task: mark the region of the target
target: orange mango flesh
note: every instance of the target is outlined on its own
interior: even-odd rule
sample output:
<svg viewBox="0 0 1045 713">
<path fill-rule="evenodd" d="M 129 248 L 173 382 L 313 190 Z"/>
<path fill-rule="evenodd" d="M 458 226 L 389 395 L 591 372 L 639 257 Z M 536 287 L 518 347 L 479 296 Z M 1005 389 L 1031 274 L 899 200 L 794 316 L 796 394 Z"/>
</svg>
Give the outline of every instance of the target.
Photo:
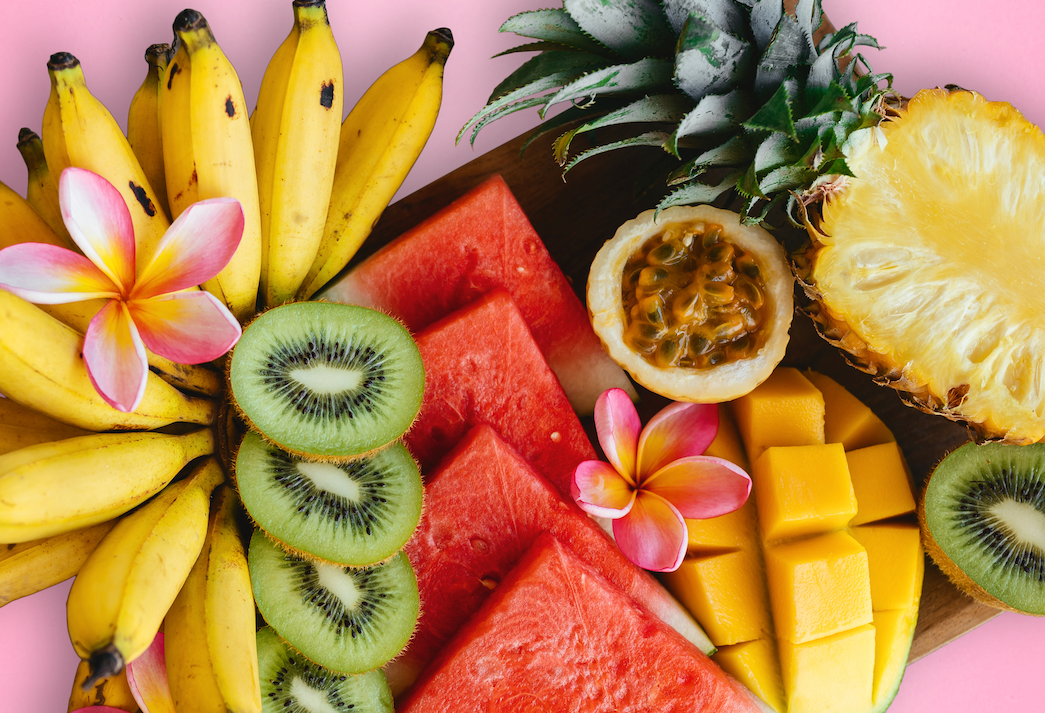
<svg viewBox="0 0 1045 713">
<path fill-rule="evenodd" d="M 747 396 L 723 408 L 719 434 L 708 453 L 744 464 L 743 456 L 750 458 L 753 487 L 748 503 L 734 514 L 709 520 L 689 520 L 688 558 L 677 571 L 661 578 L 703 626 L 719 650 L 713 658 L 778 713 L 826 712 L 877 713 L 887 708 L 899 686 L 914 630 L 923 575 L 924 557 L 913 516 L 914 502 L 911 479 L 895 440 L 873 413 L 839 385 L 821 374 L 779 368 L 772 378 Z"/>
</svg>

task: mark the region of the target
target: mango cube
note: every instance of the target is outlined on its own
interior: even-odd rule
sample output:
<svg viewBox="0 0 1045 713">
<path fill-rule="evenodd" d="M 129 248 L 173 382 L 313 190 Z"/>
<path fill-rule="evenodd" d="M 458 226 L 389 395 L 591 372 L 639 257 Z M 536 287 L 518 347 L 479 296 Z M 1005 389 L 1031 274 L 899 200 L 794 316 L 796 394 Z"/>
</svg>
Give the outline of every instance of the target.
<svg viewBox="0 0 1045 713">
<path fill-rule="evenodd" d="M 756 549 L 748 549 L 719 555 L 686 559 L 676 571 L 661 575 L 667 587 L 697 619 L 715 646 L 722 646 L 766 636 L 771 632 L 765 583 Z"/>
<path fill-rule="evenodd" d="M 872 606 L 873 611 L 879 611 L 910 608 L 919 601 L 924 569 L 924 556 L 918 527 L 912 524 L 891 524 L 884 525 L 857 527 L 850 529 L 851 534 L 867 550 Z"/>
<path fill-rule="evenodd" d="M 778 713 L 785 713 L 783 689 L 779 664 L 774 644 L 770 640 L 760 639 L 719 648 L 712 658 L 721 668 L 739 681 Z"/>
<path fill-rule="evenodd" d="M 818 372 L 806 371 L 805 375 L 823 395 L 825 402 L 825 438 L 827 443 L 841 443 L 846 451 L 858 449 L 874 445 L 895 441 L 895 437 L 885 425 L 870 409 L 843 387 L 832 379 Z"/>
<path fill-rule="evenodd" d="M 850 524 L 859 525 L 914 512 L 915 506 L 910 476 L 898 445 L 892 442 L 851 451 L 846 454 L 848 469 L 858 505 L 857 513 Z"/>
<path fill-rule="evenodd" d="M 686 520 L 688 535 L 688 551 L 691 555 L 718 551 L 718 552 L 745 548 L 750 549 L 756 547 L 756 538 L 757 528 L 754 499 L 749 497 L 745 504 L 736 511 L 715 518 Z"/>
<path fill-rule="evenodd" d="M 746 471 L 750 470 L 749 463 L 737 426 L 736 422 L 730 409 L 723 405 L 718 408 L 719 424 L 718 431 L 714 440 L 705 451 L 705 455 L 722 458 L 730 461 L 740 466 Z"/>
<path fill-rule="evenodd" d="M 912 640 L 912 633 L 917 617 L 917 606 L 906 610 L 899 610 L 875 612 L 873 622 L 875 629 L 875 658 L 873 684 L 873 702 L 877 710 L 881 709 L 882 705 L 892 700 L 895 695 L 902 672 L 906 666 Z"/>
<path fill-rule="evenodd" d="M 777 368 L 768 379 L 748 394 L 732 402 L 733 412 L 750 460 L 754 462 L 768 446 L 797 446 L 821 444 L 825 443 L 824 427 L 825 403 L 820 391 L 795 368 Z"/>
<path fill-rule="evenodd" d="M 856 540 L 843 530 L 769 547 L 765 551 L 765 564 L 776 633 L 779 640 L 800 644 L 872 622 L 872 610 L 867 553 Z"/>
<path fill-rule="evenodd" d="M 753 487 L 763 538 L 766 542 L 797 537 L 844 527 L 857 512 L 857 501 L 850 479 L 845 452 L 840 443 L 808 446 L 770 447 L 754 463 L 752 474 Z"/>
<path fill-rule="evenodd" d="M 780 641 L 781 669 L 787 708 L 791 711 L 814 711 L 818 713 L 848 713 L 871 710 L 875 652 L 875 628 L 868 624 L 827 637 L 800 644 Z"/>
</svg>

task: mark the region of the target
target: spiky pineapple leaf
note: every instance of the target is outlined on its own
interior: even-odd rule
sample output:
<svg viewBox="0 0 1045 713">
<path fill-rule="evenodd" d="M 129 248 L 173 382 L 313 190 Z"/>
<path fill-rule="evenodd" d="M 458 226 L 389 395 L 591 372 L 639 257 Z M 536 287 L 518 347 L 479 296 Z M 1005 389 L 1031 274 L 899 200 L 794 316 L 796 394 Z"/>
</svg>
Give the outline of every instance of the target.
<svg viewBox="0 0 1045 713">
<path fill-rule="evenodd" d="M 809 72 L 807 82 L 807 90 L 815 93 L 819 90 L 826 90 L 832 81 L 836 80 L 839 76 L 839 62 L 857 46 L 871 46 L 879 49 L 877 41 L 871 36 L 858 34 L 855 30 L 856 25 L 854 23 L 826 37 L 820 46 L 820 55 L 812 62 Z M 850 63 L 850 71 L 855 68 L 855 63 Z"/>
<path fill-rule="evenodd" d="M 745 14 L 736 0 L 662 0 L 664 12 L 673 31 L 676 35 L 680 34 L 683 26 L 690 15 L 694 14 L 706 17 L 723 30 L 735 36 L 744 36 L 747 31 L 747 24 Z"/>
<path fill-rule="evenodd" d="M 749 197 L 740 210 L 740 222 L 745 225 L 754 225 L 763 224 L 767 216 L 772 209 L 781 203 L 787 194 L 781 193 L 768 202 L 757 215 L 753 213 L 753 208 L 762 200 L 756 196 Z"/>
<path fill-rule="evenodd" d="M 794 79 L 780 84 L 776 91 L 772 96 L 758 111 L 742 124 L 746 128 L 757 131 L 763 130 L 779 132 L 794 140 L 798 140 L 792 114 L 791 101 L 791 95 L 794 90 Z"/>
<path fill-rule="evenodd" d="M 829 162 L 822 167 L 819 172 L 822 175 L 843 175 L 851 177 L 854 177 L 854 175 L 844 159 L 845 158 L 838 158 Z"/>
<path fill-rule="evenodd" d="M 500 105 L 495 109 L 486 114 L 480 119 L 471 124 L 472 130 L 469 143 L 473 146 L 481 129 L 491 122 L 515 112 L 543 105 L 547 99 L 547 95 L 540 95 L 542 96 L 530 97 L 507 104 Z M 459 142 L 461 137 L 468 126 L 466 126 L 457 137 L 457 142 Z"/>
<path fill-rule="evenodd" d="M 675 82 L 680 89 L 695 100 L 699 100 L 708 94 L 721 92 L 742 83 L 746 76 L 752 61 L 752 49 L 749 43 L 724 31 L 709 19 L 692 13 L 684 24 L 675 57 Z"/>
<path fill-rule="evenodd" d="M 566 85 L 550 99 L 541 114 L 542 119 L 548 108 L 560 102 L 582 100 L 593 101 L 596 96 L 608 93 L 619 93 L 643 91 L 663 91 L 671 89 L 672 63 L 669 59 L 646 58 L 630 64 L 620 64 L 608 67 L 589 73 Z"/>
<path fill-rule="evenodd" d="M 676 128 L 667 146 L 668 151 L 678 156 L 678 141 L 686 137 L 710 134 L 726 131 L 737 126 L 742 118 L 750 115 L 750 99 L 744 91 L 737 89 L 724 95 L 708 95 L 701 99 L 694 108 L 683 117 Z"/>
<path fill-rule="evenodd" d="M 604 0 L 563 0 L 563 8 L 583 31 L 624 58 L 639 59 L 645 56 L 670 56 L 674 45 L 675 37 L 660 7 L 658 0 L 615 0 L 611 3 Z"/>
<path fill-rule="evenodd" d="M 687 184 L 680 188 L 673 191 L 657 204 L 655 216 L 662 210 L 677 205 L 689 205 L 703 203 L 711 203 L 721 195 L 730 189 L 735 188 L 742 172 L 729 173 L 720 183 L 713 185 L 706 184 L 698 181 Z"/>
<path fill-rule="evenodd" d="M 587 158 L 621 148 L 633 146 L 654 146 L 663 147 L 669 135 L 667 132 L 646 132 L 636 136 L 612 142 L 602 144 L 582 152 L 571 159 L 563 168 L 563 176 L 579 163 Z"/>
<path fill-rule="evenodd" d="M 751 160 L 751 148 L 742 135 L 734 135 L 723 143 L 702 153 L 696 157 L 686 162 L 668 175 L 668 185 L 672 186 L 687 182 L 695 178 L 711 168 L 740 165 Z"/>
<path fill-rule="evenodd" d="M 766 48 L 760 58 L 757 66 L 755 80 L 755 91 L 760 95 L 765 95 L 783 83 L 793 66 L 815 60 L 815 50 L 795 18 L 785 14 L 780 19 Z"/>
<path fill-rule="evenodd" d="M 582 30 L 565 9 L 555 8 L 553 9 L 541 9 L 524 12 L 511 17 L 502 24 L 498 31 L 509 32 L 525 37 L 560 44 L 574 49 L 598 54 L 606 52 L 607 48 Z"/>
<path fill-rule="evenodd" d="M 599 103 L 598 109 L 590 106 L 582 107 L 571 107 L 542 122 L 528 135 L 521 148 L 520 155 L 524 154 L 528 147 L 537 139 L 549 133 L 556 131 L 569 124 L 593 119 L 620 108 L 626 105 L 628 101 L 617 100 L 613 98 L 608 98 Z"/>
<path fill-rule="evenodd" d="M 852 99 L 841 85 L 836 82 L 831 82 L 826 89 L 820 94 L 818 100 L 815 94 L 809 93 L 807 88 L 807 100 L 817 100 L 815 106 L 806 112 L 803 118 L 813 118 L 838 112 L 848 111 L 852 109 Z"/>
<path fill-rule="evenodd" d="M 778 0 L 757 0 L 751 9 L 750 26 L 759 51 L 764 51 L 768 46 L 783 15 L 783 3 Z"/>
<path fill-rule="evenodd" d="M 774 132 L 768 135 L 758 146 L 755 152 L 753 164 L 756 174 L 763 174 L 783 166 L 792 164 L 799 158 L 797 145 L 796 141 L 781 133 Z"/>
<path fill-rule="evenodd" d="M 760 190 L 757 174 L 753 163 L 747 167 L 738 180 L 736 188 L 739 193 L 746 198 L 750 198 L 763 199 L 767 198 Z"/>
<path fill-rule="evenodd" d="M 554 159 L 561 165 L 566 162 L 570 144 L 575 136 L 598 128 L 629 123 L 676 123 L 687 113 L 692 104 L 686 96 L 675 94 L 663 94 L 645 97 L 575 128 L 561 135 L 553 144 Z"/>
<path fill-rule="evenodd" d="M 803 166 L 782 166 L 771 171 L 759 181 L 759 190 L 765 195 L 770 195 L 783 191 L 798 188 L 809 184 L 818 177 L 817 171 Z"/>
<path fill-rule="evenodd" d="M 573 51 L 573 48 L 566 45 L 548 41 L 539 41 L 521 45 L 507 49 L 494 55 L 494 58 L 522 52 L 561 51 Z"/>
<path fill-rule="evenodd" d="M 809 51 L 815 55 L 816 47 L 812 37 L 822 22 L 822 18 L 823 14 L 822 9 L 821 0 L 799 0 L 796 6 L 794 15 L 809 45 Z"/>
</svg>

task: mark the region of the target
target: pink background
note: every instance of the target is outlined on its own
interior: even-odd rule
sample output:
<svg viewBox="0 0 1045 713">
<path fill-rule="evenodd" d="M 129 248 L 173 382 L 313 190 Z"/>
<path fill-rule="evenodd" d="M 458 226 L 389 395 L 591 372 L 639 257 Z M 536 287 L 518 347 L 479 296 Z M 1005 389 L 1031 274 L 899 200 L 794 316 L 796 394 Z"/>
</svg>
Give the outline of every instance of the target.
<svg viewBox="0 0 1045 713">
<path fill-rule="evenodd" d="M 388 0 L 370 2 L 329 1 L 330 16 L 346 67 L 346 111 L 384 69 L 415 51 L 430 28 L 451 27 L 457 43 L 447 65 L 442 112 L 433 136 L 400 194 L 405 195 L 536 124 L 534 111 L 487 126 L 474 148 L 453 145 L 457 130 L 484 102 L 491 89 L 523 59 L 523 55 L 490 59 L 493 54 L 522 41 L 512 35 L 498 35 L 497 28 L 506 17 L 524 10 L 559 5 L 555 0 Z M 1045 24 L 1045 5 L 1035 0 L 877 0 L 824 0 L 825 9 L 837 27 L 859 19 L 861 31 L 876 36 L 887 49 L 870 55 L 876 71 L 893 71 L 898 89 L 908 96 L 919 88 L 954 83 L 1012 103 L 1037 125 L 1045 124 L 1045 84 L 1040 77 L 1045 55 L 1039 32 Z M 171 23 L 185 0 L 53 0 L 36 8 L 15 0 L 0 0 L 0 26 L 7 29 L 0 53 L 0 180 L 24 194 L 26 173 L 15 145 L 20 126 L 38 131 L 49 88 L 45 65 L 50 53 L 68 50 L 81 59 L 89 86 L 124 125 L 130 100 L 145 74 L 144 49 L 151 43 L 171 40 Z M 985 713 L 1044 710 L 1045 620 L 1006 613 L 910 667 L 891 711 L 899 713 L 950 711 Z M 22 713 L 64 712 L 77 660 L 66 636 L 64 607 L 68 582 L 0 609 L 0 710 Z M 208 18 L 222 46 L 240 72 L 249 106 L 254 104 L 264 67 L 292 24 L 289 0 L 201 0 L 194 6 Z"/>
</svg>

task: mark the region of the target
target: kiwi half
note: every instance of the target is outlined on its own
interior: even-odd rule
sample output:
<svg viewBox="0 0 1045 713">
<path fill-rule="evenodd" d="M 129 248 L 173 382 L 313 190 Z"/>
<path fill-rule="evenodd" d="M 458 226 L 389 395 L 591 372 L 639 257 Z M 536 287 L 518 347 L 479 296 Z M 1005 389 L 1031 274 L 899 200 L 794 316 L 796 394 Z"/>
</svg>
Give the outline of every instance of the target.
<svg viewBox="0 0 1045 713">
<path fill-rule="evenodd" d="M 229 377 L 232 394 L 238 409 L 253 428 L 286 451 L 336 460 L 347 460 L 378 449 L 401 437 L 415 420 L 424 394 L 424 371 L 418 347 L 407 330 L 394 318 L 364 307 L 324 302 L 302 302 L 283 305 L 264 312 L 246 327 L 230 358 Z"/>
<path fill-rule="evenodd" d="M 236 457 L 236 481 L 245 507 L 256 525 L 298 555 L 315 557 L 333 563 L 356 566 L 370 565 L 386 559 L 399 551 L 410 537 L 421 516 L 423 497 L 423 485 L 418 467 L 404 445 L 396 442 L 372 455 L 344 463 L 317 462 L 304 460 L 265 441 L 256 433 L 250 431 L 244 439 Z"/>
<path fill-rule="evenodd" d="M 936 563 L 960 589 L 987 605 L 1035 615 L 1045 615 L 1045 444 L 1015 445 L 969 443 L 951 452 L 936 466 L 925 487 L 918 511 L 926 548 Z"/>
<path fill-rule="evenodd" d="M 361 568 L 343 567 L 305 559 L 286 552 L 259 531 L 254 531 L 249 548 L 248 563 L 256 604 L 265 620 L 283 640 L 314 663 L 340 673 L 361 673 L 380 667 L 401 651 L 413 633 L 419 612 L 419 596 L 416 578 L 407 556 L 402 551 L 383 564 Z"/>
<path fill-rule="evenodd" d="M 270 628 L 266 627 L 257 632 L 257 646 L 262 698 L 262 712 L 267 713 L 315 713 L 319 711 L 351 711 L 355 713 L 393 713 L 393 698 L 384 674 L 380 669 L 357 675 L 348 675 L 330 671 L 309 661 L 289 648 Z"/>
</svg>

